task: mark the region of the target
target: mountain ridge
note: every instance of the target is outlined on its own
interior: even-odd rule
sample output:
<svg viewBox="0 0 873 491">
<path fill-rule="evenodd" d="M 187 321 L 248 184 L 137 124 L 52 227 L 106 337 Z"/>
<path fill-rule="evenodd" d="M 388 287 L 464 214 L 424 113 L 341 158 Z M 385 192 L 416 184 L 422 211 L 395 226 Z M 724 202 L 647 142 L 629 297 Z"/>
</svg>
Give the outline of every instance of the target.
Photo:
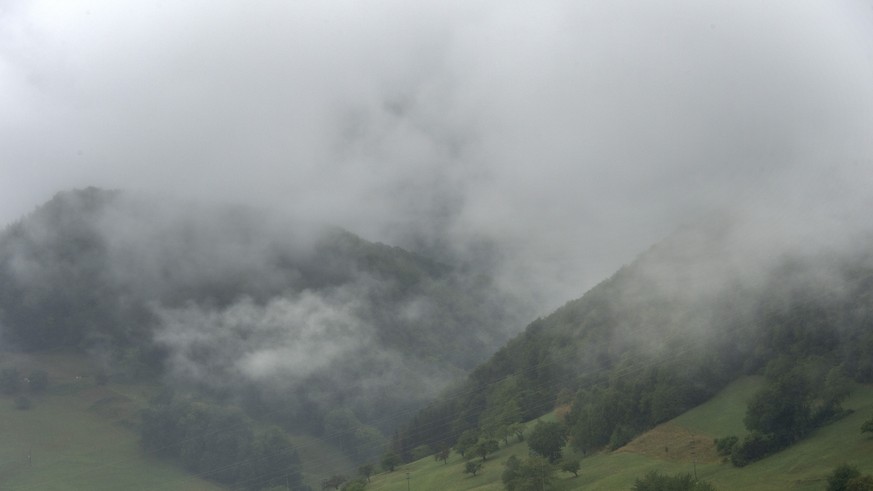
<svg viewBox="0 0 873 491">
<path fill-rule="evenodd" d="M 0 236 L 0 330 L 6 350 L 76 349 L 97 356 L 112 377 L 156 377 L 177 388 L 204 392 L 210 397 L 242 405 L 252 414 L 276 414 L 276 408 L 287 408 L 274 423 L 317 434 L 325 432 L 326 415 L 339 407 L 353 411 L 352 426 L 372 429 L 373 438 L 397 425 L 396 415 L 416 407 L 509 336 L 513 322 L 503 308 L 510 299 L 489 286 L 487 275 L 460 273 L 450 266 L 395 246 L 369 242 L 337 227 L 293 221 L 253 209 L 160 201 L 124 192 L 90 188 L 60 193 L 27 216 L 6 227 Z M 371 456 L 374 441 L 359 446 Z"/>
</svg>

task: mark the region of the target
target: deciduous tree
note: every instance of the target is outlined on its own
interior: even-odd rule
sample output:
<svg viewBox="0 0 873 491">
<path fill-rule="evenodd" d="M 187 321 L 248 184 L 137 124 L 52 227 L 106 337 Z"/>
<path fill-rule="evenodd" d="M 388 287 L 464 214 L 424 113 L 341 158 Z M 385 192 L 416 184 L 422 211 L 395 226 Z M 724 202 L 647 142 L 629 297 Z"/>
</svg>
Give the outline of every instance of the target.
<svg viewBox="0 0 873 491">
<path fill-rule="evenodd" d="M 464 472 L 470 474 L 474 476 L 480 471 L 483 465 L 481 462 L 473 461 L 468 461 L 466 463 Z"/>
<path fill-rule="evenodd" d="M 548 459 L 551 464 L 559 461 L 562 454 L 562 450 L 566 443 L 566 434 L 564 428 L 561 424 L 551 422 L 547 423 L 539 422 L 530 433 L 527 440 L 531 450 Z"/>
</svg>

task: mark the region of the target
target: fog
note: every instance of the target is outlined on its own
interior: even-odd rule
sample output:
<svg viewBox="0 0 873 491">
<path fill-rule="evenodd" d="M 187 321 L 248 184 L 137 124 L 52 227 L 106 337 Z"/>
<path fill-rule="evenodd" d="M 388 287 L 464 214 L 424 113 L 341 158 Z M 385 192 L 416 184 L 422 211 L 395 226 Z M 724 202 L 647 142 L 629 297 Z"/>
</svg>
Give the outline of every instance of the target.
<svg viewBox="0 0 873 491">
<path fill-rule="evenodd" d="M 200 201 L 242 203 L 347 228 L 369 239 L 416 249 L 451 261 L 474 264 L 485 258 L 504 283 L 532 300 L 531 318 L 577 296 L 678 227 L 724 212 L 755 217 L 753 243 L 766 247 L 845 237 L 865 225 L 873 187 L 873 8 L 865 1 L 732 2 L 692 1 L 540 2 L 264 1 L 246 4 L 228 1 L 142 2 L 11 0 L 0 5 L 0 220 L 9 224 L 60 190 L 91 185 L 148 192 Z M 244 370 L 257 370 L 254 358 Z"/>
</svg>

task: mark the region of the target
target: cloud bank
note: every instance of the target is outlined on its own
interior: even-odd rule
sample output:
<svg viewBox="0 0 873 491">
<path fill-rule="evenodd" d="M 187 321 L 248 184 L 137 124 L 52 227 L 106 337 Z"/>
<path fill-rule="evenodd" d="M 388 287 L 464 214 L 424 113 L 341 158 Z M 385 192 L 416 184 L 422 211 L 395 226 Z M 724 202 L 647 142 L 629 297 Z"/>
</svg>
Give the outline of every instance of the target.
<svg viewBox="0 0 873 491">
<path fill-rule="evenodd" d="M 251 6 L 228 1 L 161 2 L 57 1 L 4 2 L 0 15 L 0 219 L 11 222 L 60 189 L 89 185 L 136 189 L 200 200 L 248 203 L 346 227 L 366 237 L 476 263 L 487 257 L 508 287 L 523 288 L 541 313 L 579 294 L 676 227 L 723 209 L 755 216 L 783 234 L 760 242 L 837 236 L 863 222 L 873 185 L 873 10 L 867 1 L 733 2 L 665 1 L 569 2 L 309 2 L 263 1 Z"/>
</svg>

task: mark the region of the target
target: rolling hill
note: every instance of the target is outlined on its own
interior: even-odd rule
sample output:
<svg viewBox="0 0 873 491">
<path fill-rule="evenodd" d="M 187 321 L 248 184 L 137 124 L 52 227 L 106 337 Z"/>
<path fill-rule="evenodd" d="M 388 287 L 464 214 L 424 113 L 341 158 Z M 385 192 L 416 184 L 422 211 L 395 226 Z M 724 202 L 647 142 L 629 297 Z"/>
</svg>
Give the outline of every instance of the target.
<svg viewBox="0 0 873 491">
<path fill-rule="evenodd" d="M 153 386 L 137 396 L 108 394 L 90 402 L 89 411 L 113 420 L 143 437 L 147 459 L 159 454 L 208 479 L 263 459 L 249 454 L 282 448 L 285 435 L 307 451 L 309 484 L 364 462 L 375 462 L 387 448 L 408 462 L 456 445 L 460 437 L 508 441 L 526 425 L 554 411 L 575 452 L 592 471 L 582 478 L 557 481 L 557 489 L 628 487 L 639 475 L 621 470 L 686 469 L 688 461 L 716 485 L 771 482 L 773 487 L 818 485 L 823 467 L 807 464 L 803 452 L 833 454 L 828 463 L 846 457 L 832 442 L 848 438 L 869 405 L 867 384 L 873 382 L 873 241 L 862 234 L 809 241 L 792 240 L 735 216 L 721 216 L 677 231 L 578 299 L 529 324 L 521 334 L 508 339 L 518 315 L 517 303 L 483 274 L 463 270 L 396 247 L 366 241 L 346 231 L 240 207 L 217 207 L 167 202 L 93 188 L 63 193 L 0 233 L 0 337 L 4 359 L 70 353 L 88 360 L 96 376 L 118 386 Z M 739 437 L 726 465 L 714 456 L 712 438 Z M 464 487 L 475 482 L 445 475 L 429 462 L 430 483 Z M 480 476 L 493 489 L 500 472 L 491 463 Z M 254 472 L 247 467 L 226 482 L 241 488 Z M 528 452 L 521 444 L 498 451 L 499 460 Z M 754 470 L 773 468 L 782 480 L 769 482 Z M 394 487 L 405 483 L 390 474 L 374 480 Z M 225 456 L 209 449 L 237 448 Z"/>
<path fill-rule="evenodd" d="M 415 448 L 441 448 L 453 445 L 464 432 L 473 431 L 499 438 L 515 423 L 529 421 L 561 405 L 567 409 L 566 428 L 575 448 L 582 453 L 621 447 L 636 436 L 703 403 L 733 381 L 750 375 L 767 375 L 767 395 L 757 396 L 759 410 L 794 411 L 774 419 L 797 423 L 790 429 L 760 418 L 752 426 L 774 442 L 768 452 L 794 444 L 815 427 L 838 416 L 848 381 L 873 382 L 873 303 L 873 261 L 869 237 L 845 237 L 788 245 L 750 233 L 756 229 L 738 218 L 725 216 L 681 230 L 659 243 L 580 298 L 535 321 L 459 384 L 413 418 L 395 449 L 410 456 Z M 765 407 L 768 400 L 785 401 L 785 408 Z M 797 401 L 786 403 L 794 383 Z"/>
<path fill-rule="evenodd" d="M 582 458 L 578 477 L 559 471 L 552 480 L 553 490 L 629 490 L 637 479 L 652 471 L 668 474 L 694 473 L 720 490 L 820 490 L 826 488 L 826 477 L 838 464 L 849 463 L 855 465 L 864 473 L 873 473 L 873 439 L 859 430 L 861 423 L 873 414 L 873 390 L 869 385 L 856 386 L 844 406 L 854 411 L 852 415 L 816 431 L 801 443 L 772 456 L 743 468 L 736 468 L 717 455 L 711 439 L 742 430 L 746 404 L 763 383 L 761 377 L 744 377 L 730 384 L 705 403 L 657 426 L 616 450 L 595 452 Z M 486 461 L 482 473 L 474 477 L 464 473 L 465 459 L 453 452 L 446 465 L 430 457 L 409 463 L 391 473 L 382 473 L 373 477 L 367 489 L 373 491 L 405 491 L 407 472 L 413 488 L 425 491 L 502 490 L 501 474 L 508 458 L 513 455 L 520 458 L 529 454 L 526 443 L 513 443 L 502 448 Z M 572 449 L 568 447 L 564 451 L 572 455 Z"/>
<path fill-rule="evenodd" d="M 465 373 L 507 339 L 514 324 L 512 299 L 492 286 L 487 275 L 457 269 L 403 249 L 367 241 L 341 229 L 238 206 L 211 206 L 92 188 L 63 192 L 0 233 L 0 349 L 5 357 L 13 354 L 71 352 L 85 355 L 113 382 L 153 383 L 219 405 L 241 408 L 248 416 L 295 434 L 326 440 L 357 462 L 381 454 L 389 432 L 458 375 Z"/>
</svg>

